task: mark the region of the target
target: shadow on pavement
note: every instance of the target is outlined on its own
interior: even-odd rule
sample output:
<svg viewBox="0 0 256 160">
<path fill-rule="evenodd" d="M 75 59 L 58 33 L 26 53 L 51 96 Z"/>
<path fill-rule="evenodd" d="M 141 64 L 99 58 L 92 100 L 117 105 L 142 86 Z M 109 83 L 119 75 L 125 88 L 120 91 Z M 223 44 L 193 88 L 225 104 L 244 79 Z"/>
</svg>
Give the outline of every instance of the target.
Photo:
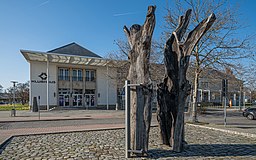
<svg viewBox="0 0 256 160">
<path fill-rule="evenodd" d="M 192 144 L 187 146 L 189 147 L 184 151 L 180 153 L 175 152 L 161 149 L 155 149 L 149 150 L 148 154 L 150 158 L 155 158 L 155 159 L 159 158 L 170 157 L 181 157 L 179 158 L 186 157 L 217 157 L 244 156 L 256 156 L 256 144 Z"/>
<path fill-rule="evenodd" d="M 256 128 L 256 125 L 255 127 L 243 126 L 239 126 L 236 128 L 247 129 L 252 129 Z"/>
</svg>

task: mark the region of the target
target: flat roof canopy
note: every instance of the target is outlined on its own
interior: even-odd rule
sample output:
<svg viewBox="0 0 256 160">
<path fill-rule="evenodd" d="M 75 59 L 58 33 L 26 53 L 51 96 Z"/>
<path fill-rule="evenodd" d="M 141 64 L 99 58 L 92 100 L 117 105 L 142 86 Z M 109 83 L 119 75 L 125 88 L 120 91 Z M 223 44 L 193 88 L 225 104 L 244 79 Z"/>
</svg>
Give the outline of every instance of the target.
<svg viewBox="0 0 256 160">
<path fill-rule="evenodd" d="M 100 66 L 119 67 L 121 67 L 119 66 L 126 63 L 129 61 L 121 61 L 106 59 L 94 57 L 88 57 L 62 54 L 57 53 L 45 52 L 34 51 L 24 50 L 20 50 L 20 51 L 28 62 L 31 61 L 47 62 L 48 61 L 53 63 L 57 63 L 76 64 L 81 65 Z"/>
</svg>

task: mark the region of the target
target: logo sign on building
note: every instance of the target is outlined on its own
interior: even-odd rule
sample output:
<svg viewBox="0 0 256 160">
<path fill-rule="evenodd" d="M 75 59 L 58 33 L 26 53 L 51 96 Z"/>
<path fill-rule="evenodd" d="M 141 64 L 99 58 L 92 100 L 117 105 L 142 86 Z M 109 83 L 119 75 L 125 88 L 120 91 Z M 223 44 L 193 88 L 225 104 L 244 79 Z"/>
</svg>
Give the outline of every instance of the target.
<svg viewBox="0 0 256 160">
<path fill-rule="evenodd" d="M 47 74 L 43 72 L 37 77 L 39 77 L 43 80 L 47 80 Z"/>
<path fill-rule="evenodd" d="M 31 80 L 31 83 L 47 83 L 47 75 L 45 72 L 43 72 L 39 75 L 37 76 L 40 78 L 42 79 L 40 80 Z M 54 81 L 48 81 L 50 83 L 57 83 Z"/>
</svg>

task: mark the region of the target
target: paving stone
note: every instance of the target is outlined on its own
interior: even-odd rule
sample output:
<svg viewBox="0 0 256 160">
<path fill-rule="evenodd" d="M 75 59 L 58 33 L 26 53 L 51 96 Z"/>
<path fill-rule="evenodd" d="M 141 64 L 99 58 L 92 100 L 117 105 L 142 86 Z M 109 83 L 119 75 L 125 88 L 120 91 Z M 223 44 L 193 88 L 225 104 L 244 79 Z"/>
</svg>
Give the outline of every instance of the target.
<svg viewBox="0 0 256 160">
<path fill-rule="evenodd" d="M 125 140 L 124 133 L 124 129 L 119 129 L 115 130 L 93 131 L 56 134 L 51 134 L 27 136 L 14 137 L 6 147 L 2 151 L 0 155 L 0 159 L 37 159 L 37 157 L 41 157 L 41 159 L 113 159 L 124 159 L 124 146 Z M 188 143 L 188 145 L 184 152 L 180 153 L 176 153 L 170 150 L 170 147 L 161 144 L 159 136 L 159 131 L 157 127 L 151 128 L 150 136 L 148 157 L 134 158 L 137 159 L 190 159 L 190 160 L 195 159 L 203 160 L 208 159 L 256 159 L 256 138 L 249 138 L 244 136 L 231 134 L 213 130 L 195 127 L 196 126 L 185 126 L 186 137 L 185 138 Z"/>
</svg>

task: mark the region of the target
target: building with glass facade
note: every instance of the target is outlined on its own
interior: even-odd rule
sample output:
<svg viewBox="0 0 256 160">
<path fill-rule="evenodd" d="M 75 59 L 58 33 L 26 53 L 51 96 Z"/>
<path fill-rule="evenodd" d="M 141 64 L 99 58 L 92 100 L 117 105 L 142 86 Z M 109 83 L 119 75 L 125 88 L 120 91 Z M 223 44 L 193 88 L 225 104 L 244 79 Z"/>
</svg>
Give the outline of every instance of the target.
<svg viewBox="0 0 256 160">
<path fill-rule="evenodd" d="M 75 43 L 69 44 L 47 52 L 42 52 L 26 50 L 21 50 L 21 52 L 30 65 L 30 105 L 34 104 L 32 101 L 34 97 L 36 97 L 41 107 L 45 106 L 48 110 L 53 107 L 62 107 L 60 108 L 69 107 L 67 108 L 74 107 L 82 108 L 101 107 L 103 106 L 107 108 L 111 106 L 115 105 L 117 100 L 117 88 L 116 79 L 112 77 L 116 75 L 116 69 L 113 60 L 107 60 Z"/>
</svg>

